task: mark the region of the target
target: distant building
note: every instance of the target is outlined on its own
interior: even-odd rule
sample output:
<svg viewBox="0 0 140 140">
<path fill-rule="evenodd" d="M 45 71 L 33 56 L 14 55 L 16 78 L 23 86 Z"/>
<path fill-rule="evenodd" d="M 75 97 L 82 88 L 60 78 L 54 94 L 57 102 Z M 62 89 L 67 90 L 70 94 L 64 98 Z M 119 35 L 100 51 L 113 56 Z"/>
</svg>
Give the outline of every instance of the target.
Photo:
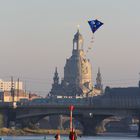
<svg viewBox="0 0 140 140">
<path fill-rule="evenodd" d="M 23 83 L 20 81 L 19 80 L 16 82 L 13 81 L 13 79 L 12 77 L 11 81 L 6 81 L 0 80 L 0 102 L 11 102 L 15 101 L 14 102 L 26 100 L 26 101 L 28 100 L 32 100 L 38 98 L 42 98 L 42 97 L 34 93 L 27 93 L 27 92 L 23 90 Z"/>
<path fill-rule="evenodd" d="M 0 91 L 0 101 L 3 102 L 14 102 L 12 101 L 16 102 L 21 100 L 22 99 L 29 99 L 29 94 L 24 92 L 23 90 L 14 90 L 14 91 L 12 94 L 11 91 Z M 14 92 L 14 96 L 12 95 Z"/>
<path fill-rule="evenodd" d="M 116 97 L 117 98 L 121 98 L 130 97 L 131 100 L 133 96 L 134 97 L 135 94 L 137 98 L 137 95 L 139 98 L 140 90 L 140 80 L 138 86 L 139 87 L 117 87 L 113 88 L 107 87 L 105 89 L 105 95 L 108 96 L 113 96 L 115 98 Z"/>
<path fill-rule="evenodd" d="M 135 94 L 139 95 L 140 93 L 140 88 L 138 87 L 122 87 L 118 88 L 120 87 L 116 88 L 118 87 L 114 88 L 110 88 L 108 86 L 105 90 L 105 94 L 112 94 L 115 98 L 115 96 L 119 97 L 120 96 L 126 96 L 131 95 L 129 96 L 133 95 L 132 96 Z"/>
<path fill-rule="evenodd" d="M 55 72 L 54 74 L 52 88 L 50 92 L 50 96 L 84 96 L 84 97 L 97 95 L 101 94 L 102 87 L 101 86 L 101 75 L 102 74 L 98 73 L 98 79 L 95 80 L 99 83 L 96 84 L 96 89 L 94 89 L 92 79 L 92 68 L 89 59 L 87 59 L 84 51 L 83 48 L 84 39 L 83 38 L 78 29 L 77 32 L 74 36 L 73 41 L 73 45 L 72 56 L 66 60 L 66 63 L 64 69 L 64 78 L 59 83 L 59 78 L 57 69 L 56 67 Z"/>
<path fill-rule="evenodd" d="M 23 90 L 23 83 L 21 81 L 17 82 L 19 81 L 15 82 L 14 81 L 12 85 L 11 83 L 11 81 L 3 81 L 1 78 L 0 80 L 0 90 L 3 91 L 11 91 L 12 86 L 13 86 L 13 88 L 17 90 L 18 89 L 19 90 Z"/>
<path fill-rule="evenodd" d="M 139 103 L 140 97 L 140 87 L 117 87 L 113 88 L 107 87 L 105 89 L 104 96 L 101 97 L 105 99 L 104 100 L 105 102 L 107 98 L 108 101 L 109 98 L 110 102 L 109 103 L 107 100 L 106 104 L 108 107 L 111 103 L 112 105 L 113 106 L 124 107 L 128 106 L 126 107 L 135 106 L 137 103 L 139 106 L 140 101 Z"/>
<path fill-rule="evenodd" d="M 18 81 L 14 82 L 12 77 L 11 80 L 12 81 L 4 81 L 0 79 L 0 101 L 3 102 L 14 102 L 12 101 L 16 102 L 21 100 L 22 99 L 29 99 L 29 95 L 23 90 L 23 84 L 18 78 Z"/>
</svg>

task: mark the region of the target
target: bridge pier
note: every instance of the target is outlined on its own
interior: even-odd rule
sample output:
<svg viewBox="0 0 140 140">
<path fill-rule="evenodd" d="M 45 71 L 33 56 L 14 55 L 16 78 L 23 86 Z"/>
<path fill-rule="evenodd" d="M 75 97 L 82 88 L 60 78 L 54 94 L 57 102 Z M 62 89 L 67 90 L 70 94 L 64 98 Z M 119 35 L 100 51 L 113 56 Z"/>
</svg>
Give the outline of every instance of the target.
<svg viewBox="0 0 140 140">
<path fill-rule="evenodd" d="M 7 127 L 10 127 L 10 123 L 13 122 L 15 123 L 16 121 L 16 110 L 12 108 L 9 108 L 7 114 Z"/>
<path fill-rule="evenodd" d="M 7 111 L 5 110 L 6 111 L 2 110 L 0 112 L 0 128 L 5 127 L 7 127 L 7 123 L 8 119 Z"/>
<path fill-rule="evenodd" d="M 84 128 L 83 133 L 84 135 L 95 136 L 97 135 L 98 129 L 97 131 L 97 126 L 99 126 L 104 118 L 106 118 L 106 116 L 98 115 L 94 115 L 96 116 L 88 117 L 82 117 L 82 118 L 81 122 Z"/>
<path fill-rule="evenodd" d="M 138 128 L 138 132 L 137 136 L 140 137 L 140 114 L 139 117 L 139 121 Z"/>
<path fill-rule="evenodd" d="M 84 117 L 82 124 L 84 128 L 83 133 L 85 135 L 89 135 L 93 136 L 97 135 L 96 130 L 96 124 L 97 126 L 96 121 L 93 120 L 93 118 L 86 118 Z"/>
<path fill-rule="evenodd" d="M 16 120 L 16 113 L 15 109 L 11 108 L 6 108 L 8 109 L 1 109 L 0 112 L 0 126 L 1 128 L 4 127 L 8 127 L 6 128 L 10 127 L 10 123 L 13 122 L 17 121 Z"/>
</svg>

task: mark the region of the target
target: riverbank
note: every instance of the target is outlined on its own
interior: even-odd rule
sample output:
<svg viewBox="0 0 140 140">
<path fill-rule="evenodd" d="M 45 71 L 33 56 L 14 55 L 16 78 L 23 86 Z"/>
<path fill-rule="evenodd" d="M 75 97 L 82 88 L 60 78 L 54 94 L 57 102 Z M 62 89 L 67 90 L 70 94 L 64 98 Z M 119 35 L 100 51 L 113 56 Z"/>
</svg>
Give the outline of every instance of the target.
<svg viewBox="0 0 140 140">
<path fill-rule="evenodd" d="M 8 136 L 12 135 L 13 136 L 20 136 L 35 135 L 46 135 L 53 134 L 51 135 L 58 133 L 65 135 L 69 134 L 69 130 L 55 130 L 41 129 L 31 129 L 27 128 L 19 129 L 13 129 L 5 128 L 1 128 L 0 131 L 0 135 L 3 136 Z M 80 135 L 82 134 L 82 132 L 78 130 L 76 130 L 76 133 Z"/>
</svg>

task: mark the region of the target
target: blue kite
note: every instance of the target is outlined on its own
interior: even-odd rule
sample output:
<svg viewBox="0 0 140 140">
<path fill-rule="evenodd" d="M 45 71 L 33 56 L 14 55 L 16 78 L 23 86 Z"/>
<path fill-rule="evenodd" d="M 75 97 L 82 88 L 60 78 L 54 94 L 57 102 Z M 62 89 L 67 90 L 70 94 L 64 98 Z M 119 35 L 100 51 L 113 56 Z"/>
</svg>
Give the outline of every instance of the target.
<svg viewBox="0 0 140 140">
<path fill-rule="evenodd" d="M 90 27 L 93 33 L 101 26 L 103 25 L 103 23 L 99 21 L 97 19 L 95 20 L 88 21 Z"/>
</svg>

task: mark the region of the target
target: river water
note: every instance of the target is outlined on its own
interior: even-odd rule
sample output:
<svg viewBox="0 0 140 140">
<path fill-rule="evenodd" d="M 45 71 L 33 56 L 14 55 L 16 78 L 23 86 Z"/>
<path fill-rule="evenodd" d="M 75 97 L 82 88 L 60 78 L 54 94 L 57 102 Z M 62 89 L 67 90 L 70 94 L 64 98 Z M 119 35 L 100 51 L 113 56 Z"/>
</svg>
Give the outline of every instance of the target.
<svg viewBox="0 0 140 140">
<path fill-rule="evenodd" d="M 138 138 L 136 134 L 128 134 L 120 133 L 114 134 L 116 133 L 112 134 L 114 133 L 110 134 L 106 134 L 99 136 L 93 136 L 95 137 L 91 136 L 86 136 L 78 137 L 78 140 L 140 140 L 140 138 Z M 53 135 L 46 135 L 46 139 L 43 137 L 45 136 L 2 136 L 4 137 L 0 136 L 1 137 L 5 140 L 56 140 L 55 139 Z M 69 140 L 68 137 L 68 136 L 61 135 L 61 140 Z"/>
</svg>

